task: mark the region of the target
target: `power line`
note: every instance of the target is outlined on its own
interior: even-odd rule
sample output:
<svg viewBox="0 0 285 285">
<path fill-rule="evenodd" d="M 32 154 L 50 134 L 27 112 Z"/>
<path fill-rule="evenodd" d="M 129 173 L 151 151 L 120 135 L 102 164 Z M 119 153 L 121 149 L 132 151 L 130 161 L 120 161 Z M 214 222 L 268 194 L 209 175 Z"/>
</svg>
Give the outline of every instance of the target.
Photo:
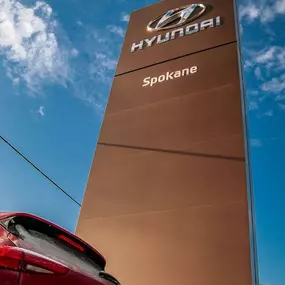
<svg viewBox="0 0 285 285">
<path fill-rule="evenodd" d="M 11 148 L 35 169 L 41 174 L 55 186 L 63 193 L 68 197 L 75 203 L 79 206 L 81 207 L 81 204 L 77 201 L 69 194 L 62 188 L 53 180 L 48 176 L 33 163 L 23 154 L 15 147 L 6 139 L 2 136 L 0 134 L 0 139 L 5 143 Z"/>
</svg>

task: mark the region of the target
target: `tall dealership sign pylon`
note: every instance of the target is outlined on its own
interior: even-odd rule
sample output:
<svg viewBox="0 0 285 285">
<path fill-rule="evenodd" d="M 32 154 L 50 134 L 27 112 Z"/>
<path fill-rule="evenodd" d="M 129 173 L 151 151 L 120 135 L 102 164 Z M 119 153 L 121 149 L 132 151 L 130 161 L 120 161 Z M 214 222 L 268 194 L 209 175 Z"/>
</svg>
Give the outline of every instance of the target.
<svg viewBox="0 0 285 285">
<path fill-rule="evenodd" d="M 250 285 L 255 283 L 255 260 L 253 252 L 251 196 L 247 178 L 247 150 L 243 100 L 239 67 L 239 52 L 236 29 L 234 3 L 230 0 L 204 0 L 199 3 L 189 0 L 163 1 L 132 13 L 113 84 L 100 135 L 77 228 L 77 234 L 101 250 L 107 261 L 109 269 L 126 285 L 144 285 L 148 284 L 163 285 L 183 284 L 204 285 Z"/>
</svg>

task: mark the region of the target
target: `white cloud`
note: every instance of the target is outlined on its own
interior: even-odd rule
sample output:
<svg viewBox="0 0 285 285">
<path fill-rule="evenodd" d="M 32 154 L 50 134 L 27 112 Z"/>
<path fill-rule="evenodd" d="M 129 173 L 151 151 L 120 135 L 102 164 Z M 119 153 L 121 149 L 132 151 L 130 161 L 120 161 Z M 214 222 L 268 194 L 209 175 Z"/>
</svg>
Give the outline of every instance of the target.
<svg viewBox="0 0 285 285">
<path fill-rule="evenodd" d="M 260 11 L 256 5 L 254 4 L 250 4 L 246 5 L 241 5 L 239 11 L 239 15 L 241 19 L 244 18 L 246 18 L 250 20 L 251 21 L 257 19 L 260 15 Z"/>
<path fill-rule="evenodd" d="M 280 101 L 284 101 L 285 99 L 285 94 L 280 95 L 282 94 L 280 94 L 275 97 L 275 101 L 280 102 Z"/>
<path fill-rule="evenodd" d="M 52 18 L 52 9 L 49 5 L 42 1 L 38 1 L 33 7 L 28 7 L 20 3 L 19 0 L 0 0 L 0 54 L 4 56 L 7 74 L 12 80 L 14 84 L 21 82 L 25 83 L 30 91 L 37 92 L 41 89 L 42 84 L 50 81 L 59 83 L 65 85 L 69 77 L 69 69 L 66 52 L 60 49 L 58 41 L 55 32 L 57 24 Z"/>
<path fill-rule="evenodd" d="M 90 106 L 94 107 L 95 111 L 104 111 L 108 96 L 105 91 L 110 88 L 116 66 L 119 53 L 125 31 L 122 27 L 114 25 L 110 25 L 103 29 L 98 30 L 92 26 L 87 26 L 78 20 L 77 23 L 82 29 L 82 40 L 75 48 L 68 40 L 65 33 L 61 28 L 60 23 L 56 21 L 52 7 L 45 3 L 43 0 L 37 1 L 35 5 L 24 5 L 22 0 L 0 0 L 0 56 L 3 56 L 3 64 L 7 75 L 11 80 L 12 84 L 18 89 L 26 86 L 30 94 L 36 95 L 42 91 L 44 86 L 50 84 L 59 84 L 66 88 L 69 87 L 72 94 Z M 44 106 L 40 106 L 38 110 L 34 109 L 33 113 L 42 116 L 46 115 Z M 78 60 L 71 60 L 79 55 L 79 53 L 86 55 Z"/>
<path fill-rule="evenodd" d="M 253 63 L 249 60 L 245 60 L 244 64 L 244 68 L 247 69 L 251 68 L 253 65 Z"/>
<path fill-rule="evenodd" d="M 51 7 L 49 5 L 42 1 L 37 1 L 34 8 L 36 10 L 41 9 L 44 14 L 48 17 L 50 17 L 52 13 L 53 12 Z"/>
<path fill-rule="evenodd" d="M 12 78 L 12 82 L 14 86 L 17 86 L 19 84 L 20 80 L 19 78 Z"/>
<path fill-rule="evenodd" d="M 121 21 L 124 22 L 129 22 L 130 16 L 129 14 L 123 13 L 122 12 Z"/>
<path fill-rule="evenodd" d="M 280 109 L 280 110 L 285 111 L 285 105 L 280 103 L 278 105 Z"/>
<path fill-rule="evenodd" d="M 37 111 L 37 112 L 42 118 L 45 114 L 45 110 L 44 106 L 40 106 L 38 110 Z"/>
<path fill-rule="evenodd" d="M 255 96 L 259 95 L 259 91 L 257 90 L 248 90 L 247 93 L 248 94 L 251 96 Z"/>
<path fill-rule="evenodd" d="M 272 77 L 272 74 L 278 72 L 285 70 L 285 47 L 279 46 L 272 46 L 263 49 L 259 51 L 247 51 L 246 58 L 245 63 L 244 61 L 244 66 L 247 71 L 252 71 L 253 69 L 255 75 L 257 79 L 263 81 L 266 76 Z"/>
<path fill-rule="evenodd" d="M 262 72 L 260 67 L 259 66 L 254 69 L 254 73 L 257 79 L 263 81 L 264 79 L 262 75 Z"/>
<path fill-rule="evenodd" d="M 284 74 L 279 77 L 272 78 L 272 79 L 264 83 L 261 87 L 263 91 L 268 92 L 279 94 L 281 92 L 285 90 L 285 74 Z"/>
<path fill-rule="evenodd" d="M 93 31 L 87 45 L 93 48 L 87 51 L 91 58 L 89 68 L 89 73 L 91 77 L 95 80 L 100 80 L 100 82 L 110 84 L 117 62 L 117 57 L 116 55 L 119 51 L 120 47 L 121 39 L 117 39 L 112 36 L 112 32 L 108 27 L 107 31 L 101 30 L 97 30 Z M 95 52 L 94 50 L 93 46 L 95 48 Z"/>
<path fill-rule="evenodd" d="M 257 80 L 262 81 L 259 87 L 260 93 L 256 95 L 247 93 L 248 97 L 248 106 L 249 110 L 256 110 L 263 109 L 262 107 L 267 101 L 266 99 L 274 100 L 276 102 L 277 107 L 279 106 L 279 110 L 283 110 L 281 106 L 277 104 L 285 101 L 285 47 L 279 46 L 273 46 L 262 49 L 261 51 L 247 51 L 247 61 L 251 62 L 246 64 L 249 66 L 246 70 L 254 75 Z M 269 117 L 273 116 L 273 109 L 262 114 L 262 117 Z"/>
<path fill-rule="evenodd" d="M 257 139 L 251 139 L 250 141 L 250 145 L 253 147 L 261 147 L 262 145 L 262 144 L 261 140 Z"/>
<path fill-rule="evenodd" d="M 271 117 L 273 116 L 273 110 L 269 110 L 265 112 L 264 115 L 264 116 Z"/>
<path fill-rule="evenodd" d="M 97 60 L 99 65 L 108 69 L 109 70 L 115 70 L 117 64 L 117 60 L 115 60 L 110 58 L 105 54 L 95 52 L 95 56 Z"/>
<path fill-rule="evenodd" d="M 84 26 L 83 25 L 82 21 L 79 20 L 75 22 L 80 26 Z"/>
<path fill-rule="evenodd" d="M 243 26 L 242 24 L 241 24 L 239 24 L 239 30 L 241 37 L 243 34 L 243 29 L 244 31 Z"/>
<path fill-rule="evenodd" d="M 259 109 L 258 104 L 256 101 L 249 101 L 248 108 L 250 111 L 256 110 Z"/>
<path fill-rule="evenodd" d="M 125 33 L 125 31 L 122 27 L 113 25 L 110 25 L 106 28 L 108 28 L 110 32 L 117 35 L 121 37 L 124 37 Z"/>
<path fill-rule="evenodd" d="M 87 105 L 92 106 L 96 113 L 100 113 L 101 116 L 103 111 L 104 112 L 108 97 L 106 90 L 109 90 L 111 85 L 117 63 L 117 58 L 119 54 L 122 42 L 122 37 L 114 37 L 113 33 L 107 25 L 105 29 L 97 29 L 92 26 L 85 26 L 84 30 L 88 32 L 84 36 L 85 38 L 79 47 L 80 52 L 86 55 L 86 59 L 82 58 L 80 62 L 76 63 L 81 67 L 77 67 L 75 73 L 73 85 L 75 89 L 75 96 L 83 101 Z"/>
<path fill-rule="evenodd" d="M 79 52 L 77 49 L 73 48 L 71 51 L 71 55 L 74 57 L 78 56 Z"/>
<path fill-rule="evenodd" d="M 252 1 L 252 0 L 245 5 L 240 5 L 239 10 L 239 15 L 241 20 L 245 19 L 251 22 L 251 21 L 258 20 L 262 23 L 266 23 L 272 21 L 278 16 L 284 15 L 285 13 L 285 0 L 277 0 L 273 1 L 263 0 L 256 0 Z"/>
<path fill-rule="evenodd" d="M 284 14 L 285 12 L 285 0 L 277 0 L 275 4 L 275 9 L 277 13 Z"/>
<path fill-rule="evenodd" d="M 274 57 L 276 53 L 277 48 L 274 46 L 272 47 L 270 47 L 270 48 L 260 52 L 261 53 L 257 54 L 256 58 L 256 62 L 259 63 L 267 63 L 267 62 L 272 60 Z"/>
</svg>

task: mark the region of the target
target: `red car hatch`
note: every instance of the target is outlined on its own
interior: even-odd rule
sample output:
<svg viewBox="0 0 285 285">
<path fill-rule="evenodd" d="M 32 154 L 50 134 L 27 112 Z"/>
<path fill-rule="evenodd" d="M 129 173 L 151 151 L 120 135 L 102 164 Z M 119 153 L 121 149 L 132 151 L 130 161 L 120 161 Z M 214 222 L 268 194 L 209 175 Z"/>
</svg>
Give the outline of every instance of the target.
<svg viewBox="0 0 285 285">
<path fill-rule="evenodd" d="M 74 235 L 59 227 L 51 223 L 44 220 L 28 214 L 11 214 L 4 216 L 2 214 L 2 223 L 9 233 L 8 238 L 13 242 L 14 246 L 0 245 L 0 267 L 21 272 L 20 285 L 41 284 L 41 285 L 52 284 L 56 285 L 59 284 L 63 285 L 67 284 L 98 285 L 105 284 L 116 285 L 120 284 L 115 278 L 104 271 L 106 262 L 102 255 L 86 243 Z"/>
</svg>

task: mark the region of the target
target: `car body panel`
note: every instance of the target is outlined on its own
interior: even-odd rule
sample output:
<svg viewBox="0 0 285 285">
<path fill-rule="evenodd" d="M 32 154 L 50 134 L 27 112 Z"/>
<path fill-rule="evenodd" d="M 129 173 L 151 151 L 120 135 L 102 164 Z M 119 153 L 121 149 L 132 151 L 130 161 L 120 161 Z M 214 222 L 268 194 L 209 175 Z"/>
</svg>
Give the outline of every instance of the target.
<svg viewBox="0 0 285 285">
<path fill-rule="evenodd" d="M 1 269 L 0 270 L 0 284 L 3 285 L 18 285 L 19 283 L 19 276 L 20 276 L 19 272 L 9 270 Z"/>
<path fill-rule="evenodd" d="M 71 271 L 66 275 L 61 276 L 53 275 L 45 275 L 47 276 L 32 274 L 21 274 L 20 281 L 19 285 L 51 285 L 68 285 L 72 284 L 77 285 L 77 284 L 84 285 L 111 285 L 104 282 L 105 281 L 101 282 L 88 276 Z"/>
</svg>

